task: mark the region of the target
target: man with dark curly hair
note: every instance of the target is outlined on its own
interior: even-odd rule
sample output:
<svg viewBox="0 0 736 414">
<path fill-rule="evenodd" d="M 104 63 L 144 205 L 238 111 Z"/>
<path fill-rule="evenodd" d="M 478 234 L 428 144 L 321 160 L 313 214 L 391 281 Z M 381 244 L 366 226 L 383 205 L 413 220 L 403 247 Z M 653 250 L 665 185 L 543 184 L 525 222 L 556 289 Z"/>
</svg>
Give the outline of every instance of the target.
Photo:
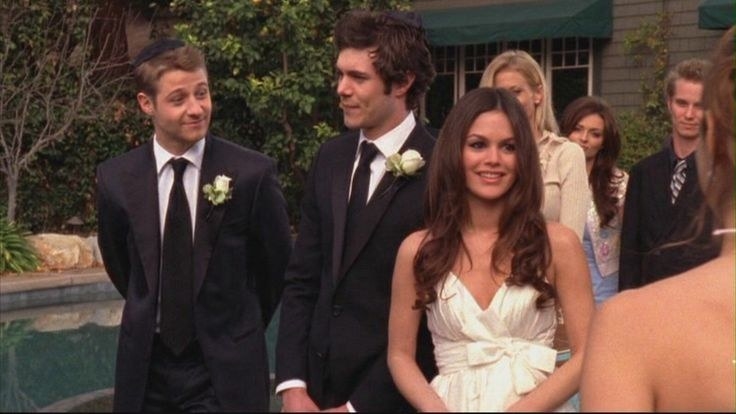
<svg viewBox="0 0 736 414">
<path fill-rule="evenodd" d="M 386 361 L 388 320 L 392 273 L 398 247 L 405 236 L 422 226 L 422 208 L 426 183 L 422 164 L 429 159 L 434 143 L 432 136 L 416 119 L 413 112 L 435 76 L 423 29 L 417 16 L 409 13 L 352 11 L 340 19 L 335 28 L 337 89 L 346 126 L 350 131 L 323 144 L 314 159 L 303 199 L 298 239 L 287 270 L 276 355 L 276 392 L 282 396 L 284 411 L 307 411 L 319 409 L 384 412 L 411 409 L 393 384 Z M 419 338 L 417 355 L 426 376 L 434 369 L 430 342 L 425 328 Z"/>
</svg>

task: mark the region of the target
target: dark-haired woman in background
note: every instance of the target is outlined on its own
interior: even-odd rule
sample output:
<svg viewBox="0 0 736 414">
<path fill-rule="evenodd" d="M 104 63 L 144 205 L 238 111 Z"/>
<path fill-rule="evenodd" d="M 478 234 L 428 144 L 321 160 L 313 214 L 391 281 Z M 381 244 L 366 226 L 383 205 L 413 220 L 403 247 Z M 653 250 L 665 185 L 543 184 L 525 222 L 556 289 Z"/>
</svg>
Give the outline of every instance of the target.
<svg viewBox="0 0 736 414">
<path fill-rule="evenodd" d="M 399 250 L 394 272 L 389 328 L 388 364 L 396 385 L 408 401 L 420 411 L 547 411 L 573 408 L 566 402 L 578 388 L 583 349 L 594 304 L 583 249 L 577 236 L 570 228 L 555 222 L 546 222 L 540 208 L 544 190 L 535 140 L 523 107 L 509 91 L 496 88 L 479 88 L 464 95 L 449 114 L 443 126 L 430 163 L 425 218 L 426 229 L 412 234 L 404 240 Z M 439 373 L 429 384 L 421 373 L 415 359 L 416 340 L 421 318 L 426 313 Z M 572 353 L 571 360 L 555 369 L 557 351 L 552 347 L 557 326 L 556 305 L 562 310 Z"/>
<path fill-rule="evenodd" d="M 592 194 L 584 231 L 583 244 L 589 267 L 595 301 L 598 305 L 618 292 L 618 273 L 621 229 L 624 197 L 629 176 L 616 166 L 621 146 L 621 140 L 612 109 L 604 100 L 593 96 L 585 96 L 577 99 L 569 104 L 563 114 L 561 122 L 561 133 L 580 145 L 584 150 L 590 189 Z"/>
</svg>

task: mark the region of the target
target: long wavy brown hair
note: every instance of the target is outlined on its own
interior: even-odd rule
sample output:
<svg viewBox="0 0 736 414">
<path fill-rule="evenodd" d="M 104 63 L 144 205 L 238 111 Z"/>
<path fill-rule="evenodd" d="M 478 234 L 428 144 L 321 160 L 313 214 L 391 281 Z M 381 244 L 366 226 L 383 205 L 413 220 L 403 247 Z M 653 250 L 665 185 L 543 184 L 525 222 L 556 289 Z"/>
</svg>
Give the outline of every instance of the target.
<svg viewBox="0 0 736 414">
<path fill-rule="evenodd" d="M 607 226 L 619 211 L 617 191 L 623 179 L 623 172 L 617 172 L 616 163 L 621 151 L 621 139 L 612 108 L 603 99 L 593 96 L 586 96 L 578 98 L 569 104 L 564 110 L 561 121 L 561 131 L 563 135 L 569 137 L 579 122 L 585 117 L 595 114 L 600 116 L 604 120 L 603 137 L 603 144 L 595 159 L 588 180 L 592 190 L 593 199 L 600 221 L 600 228 Z"/>
<path fill-rule="evenodd" d="M 713 123 L 706 126 L 712 130 L 714 138 L 712 146 L 703 145 L 705 139 L 701 138 L 700 146 L 696 154 L 700 184 L 708 204 L 712 208 L 720 222 L 724 211 L 733 211 L 736 200 L 736 177 L 734 141 L 735 107 L 736 66 L 734 54 L 736 31 L 736 26 L 732 26 L 729 30 L 724 33 L 713 52 L 712 57 L 713 64 L 708 72 L 704 83 L 703 104 L 704 109 L 711 114 Z M 701 212 L 699 223 L 704 222 L 705 212 Z M 702 136 L 707 135 L 704 130 Z"/>
<path fill-rule="evenodd" d="M 541 213 L 543 187 L 537 147 L 525 112 L 515 97 L 504 89 L 480 87 L 464 95 L 451 110 L 441 130 L 433 152 L 428 174 L 428 185 L 425 201 L 425 219 L 427 234 L 418 251 L 413 264 L 417 297 L 413 308 L 422 309 L 437 299 L 436 286 L 451 270 L 461 252 L 470 256 L 462 238 L 462 231 L 470 222 L 468 195 L 462 158 L 462 154 L 469 129 L 478 116 L 483 113 L 496 110 L 506 114 L 514 133 L 517 161 L 517 180 L 504 196 L 506 200 L 499 224 L 499 237 L 492 251 L 490 269 L 500 272 L 500 264 L 510 262 L 512 267 L 505 283 L 518 286 L 530 285 L 540 292 L 536 302 L 537 307 L 547 306 L 556 295 L 554 289 L 545 279 L 546 272 L 551 262 L 551 251 L 544 218 Z"/>
</svg>

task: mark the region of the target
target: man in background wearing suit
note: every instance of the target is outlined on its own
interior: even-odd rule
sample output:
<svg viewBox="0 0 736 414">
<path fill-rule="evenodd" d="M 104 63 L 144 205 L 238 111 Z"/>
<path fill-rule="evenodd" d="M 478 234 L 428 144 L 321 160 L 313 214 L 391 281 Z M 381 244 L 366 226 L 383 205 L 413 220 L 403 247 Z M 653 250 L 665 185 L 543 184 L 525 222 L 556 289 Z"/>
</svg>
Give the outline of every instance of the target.
<svg viewBox="0 0 736 414">
<path fill-rule="evenodd" d="M 704 115 L 701 103 L 703 88 L 703 77 L 709 66 L 709 62 L 699 59 L 690 59 L 679 63 L 667 76 L 665 88 L 668 109 L 672 120 L 672 134 L 661 151 L 643 159 L 632 167 L 625 200 L 621 239 L 619 290 L 637 288 L 697 266 L 717 256 L 721 249 L 711 241 L 712 222 L 710 213 L 704 227 L 696 235 L 693 223 L 699 209 L 706 208 L 699 185 L 694 153 L 696 149 Z"/>
<path fill-rule="evenodd" d="M 205 59 L 200 51 L 176 39 L 161 39 L 144 48 L 133 62 L 139 107 L 149 116 L 155 129 L 153 139 L 137 148 L 101 164 L 97 170 L 99 241 L 106 271 L 125 301 L 119 337 L 115 381 L 114 407 L 115 411 L 268 411 L 269 402 L 269 373 L 264 332 L 278 303 L 283 287 L 283 275 L 291 246 L 286 204 L 277 180 L 275 162 L 259 153 L 245 149 L 208 133 L 212 108 Z"/>
<path fill-rule="evenodd" d="M 423 29 L 417 16 L 409 13 L 353 11 L 341 18 L 335 28 L 337 88 L 345 126 L 352 131 L 322 144 L 313 162 L 302 202 L 298 239 L 287 270 L 277 345 L 276 393 L 283 396 L 283 411 L 307 411 L 319 409 L 381 412 L 411 409 L 395 387 L 389 372 L 386 359 L 391 280 L 397 249 L 406 235 L 421 227 L 426 178 L 419 157 L 428 161 L 435 141 L 412 113 L 435 76 Z M 425 327 L 419 340 L 418 359 L 427 376 L 434 370 L 431 343 Z"/>
</svg>

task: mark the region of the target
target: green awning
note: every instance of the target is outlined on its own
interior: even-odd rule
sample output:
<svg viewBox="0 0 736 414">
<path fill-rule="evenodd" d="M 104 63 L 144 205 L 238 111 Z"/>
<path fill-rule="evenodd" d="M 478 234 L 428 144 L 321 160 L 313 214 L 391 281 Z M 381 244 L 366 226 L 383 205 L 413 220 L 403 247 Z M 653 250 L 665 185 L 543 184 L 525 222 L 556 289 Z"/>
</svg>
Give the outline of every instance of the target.
<svg viewBox="0 0 736 414">
<path fill-rule="evenodd" d="M 538 39 L 545 38 L 578 37 L 610 38 L 612 31 L 612 0 L 537 0 L 519 3 L 497 4 L 473 7 L 432 10 L 419 10 L 430 44 L 440 46 L 486 43 L 490 42 Z"/>
<path fill-rule="evenodd" d="M 698 7 L 698 27 L 701 29 L 727 29 L 736 23 L 736 1 L 732 0 L 703 0 Z"/>
</svg>

